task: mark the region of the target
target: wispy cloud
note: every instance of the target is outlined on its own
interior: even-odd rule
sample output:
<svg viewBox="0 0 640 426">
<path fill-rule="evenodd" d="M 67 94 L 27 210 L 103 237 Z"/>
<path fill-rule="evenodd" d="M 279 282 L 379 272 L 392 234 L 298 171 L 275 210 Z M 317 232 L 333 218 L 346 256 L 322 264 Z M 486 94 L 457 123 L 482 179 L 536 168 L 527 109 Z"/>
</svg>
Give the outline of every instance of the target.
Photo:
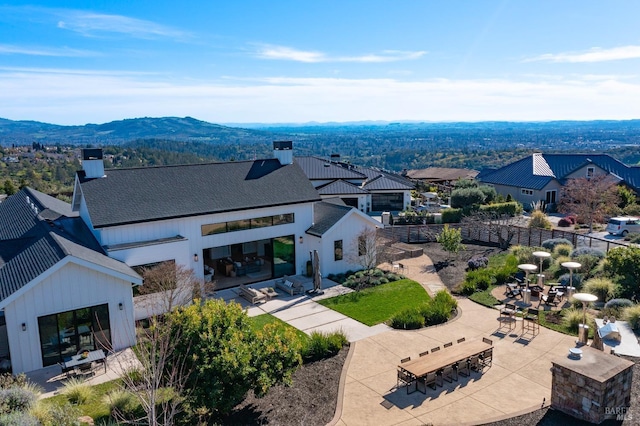
<svg viewBox="0 0 640 426">
<path fill-rule="evenodd" d="M 636 45 L 629 45 L 606 49 L 598 48 L 593 48 L 587 51 L 581 52 L 572 52 L 552 54 L 545 54 L 530 58 L 525 59 L 524 62 L 532 62 L 539 61 L 561 63 L 587 63 L 613 61 L 618 60 L 635 59 L 640 58 L 640 46 Z"/>
<path fill-rule="evenodd" d="M 75 124 L 144 116 L 192 116 L 213 122 L 286 122 L 382 120 L 478 121 L 483 120 L 625 119 L 640 117 L 640 80 L 603 80 L 530 78 L 522 79 L 417 79 L 411 81 L 388 78 L 357 79 L 337 78 L 295 78 L 286 76 L 256 79 L 244 79 L 229 77 L 203 81 L 177 80 L 171 76 L 159 74 L 150 75 L 125 71 L 9 68 L 0 68 L 0 92 L 4 101 L 0 104 L 0 117 L 15 119 L 33 119 L 62 124 Z"/>
<path fill-rule="evenodd" d="M 86 36 L 92 36 L 102 33 L 116 33 L 125 34 L 133 37 L 146 39 L 161 38 L 176 38 L 180 39 L 188 37 L 188 33 L 183 31 L 149 21 L 118 15 L 102 14 L 90 12 L 73 10 L 61 11 L 62 18 L 58 23 L 59 28 L 65 29 L 77 32 Z"/>
<path fill-rule="evenodd" d="M 14 45 L 0 44 L 0 54 L 12 54 L 36 56 L 63 57 L 88 57 L 99 56 L 102 55 L 98 52 L 63 47 L 63 48 L 36 47 L 18 46 Z"/>
<path fill-rule="evenodd" d="M 279 60 L 283 60 L 307 63 L 338 62 L 348 62 L 373 63 L 392 62 L 417 59 L 425 55 L 428 52 L 422 51 L 406 51 L 386 50 L 376 54 L 370 54 L 355 56 L 333 56 L 317 51 L 304 51 L 284 46 L 262 45 L 256 53 L 256 56 L 262 59 Z"/>
</svg>

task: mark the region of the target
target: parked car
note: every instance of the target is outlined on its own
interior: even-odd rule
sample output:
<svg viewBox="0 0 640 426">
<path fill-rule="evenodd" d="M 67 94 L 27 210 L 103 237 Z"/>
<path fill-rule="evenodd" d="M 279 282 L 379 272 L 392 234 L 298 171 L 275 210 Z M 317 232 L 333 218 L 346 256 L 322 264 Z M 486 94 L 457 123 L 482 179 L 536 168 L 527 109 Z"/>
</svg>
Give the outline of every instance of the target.
<svg viewBox="0 0 640 426">
<path fill-rule="evenodd" d="M 606 229 L 607 232 L 612 235 L 618 235 L 625 236 L 630 233 L 640 233 L 640 219 L 636 217 L 614 217 L 609 220 Z"/>
</svg>

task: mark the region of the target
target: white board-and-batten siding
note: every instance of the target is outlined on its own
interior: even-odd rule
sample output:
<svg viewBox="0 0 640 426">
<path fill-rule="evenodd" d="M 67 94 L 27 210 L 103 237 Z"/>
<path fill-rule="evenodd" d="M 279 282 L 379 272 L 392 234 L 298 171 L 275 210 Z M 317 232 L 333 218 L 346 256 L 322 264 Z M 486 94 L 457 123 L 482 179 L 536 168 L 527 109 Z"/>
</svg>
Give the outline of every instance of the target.
<svg viewBox="0 0 640 426">
<path fill-rule="evenodd" d="M 62 261 L 66 263 L 46 277 L 37 280 L 27 285 L 22 293 L 5 307 L 5 315 L 8 326 L 7 330 L 13 371 L 15 373 L 32 371 L 43 367 L 37 317 L 108 303 L 112 344 L 115 351 L 135 344 L 135 331 L 133 315 L 133 303 L 131 283 L 111 275 L 71 262 Z M 22 331 L 22 323 L 26 323 L 26 331 Z M 118 309 L 121 302 L 124 309 Z"/>
</svg>

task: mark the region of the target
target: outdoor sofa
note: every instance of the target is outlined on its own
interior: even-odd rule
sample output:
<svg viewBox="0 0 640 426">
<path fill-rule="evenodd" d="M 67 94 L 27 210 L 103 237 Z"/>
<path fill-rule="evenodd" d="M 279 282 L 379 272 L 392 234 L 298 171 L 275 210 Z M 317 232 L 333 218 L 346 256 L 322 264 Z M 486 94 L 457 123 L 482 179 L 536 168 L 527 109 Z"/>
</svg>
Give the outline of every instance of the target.
<svg viewBox="0 0 640 426">
<path fill-rule="evenodd" d="M 285 275 L 280 279 L 275 281 L 276 288 L 281 290 L 289 294 L 289 295 L 300 294 L 304 293 L 304 287 L 302 283 L 296 278 Z"/>
</svg>

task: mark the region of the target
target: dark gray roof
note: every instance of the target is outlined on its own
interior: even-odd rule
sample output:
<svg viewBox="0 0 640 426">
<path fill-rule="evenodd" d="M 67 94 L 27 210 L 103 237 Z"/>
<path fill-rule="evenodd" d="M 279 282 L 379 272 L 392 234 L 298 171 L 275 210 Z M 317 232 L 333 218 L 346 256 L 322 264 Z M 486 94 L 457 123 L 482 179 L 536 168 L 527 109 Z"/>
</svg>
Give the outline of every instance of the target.
<svg viewBox="0 0 640 426">
<path fill-rule="evenodd" d="M 346 181 L 342 180 L 337 180 L 321 186 L 317 188 L 320 195 L 325 195 L 348 194 L 354 195 L 361 194 L 368 194 L 368 191 L 362 189 L 358 186 Z"/>
<path fill-rule="evenodd" d="M 0 206 L 0 301 L 2 301 L 66 257 L 71 256 L 99 265 L 132 277 L 132 281 L 138 280 L 139 276 L 125 264 L 106 256 L 90 231 L 79 217 L 67 217 L 66 214 L 71 212 L 70 205 L 29 188 L 25 188 L 19 192 L 7 198 Z"/>
<path fill-rule="evenodd" d="M 415 187 L 413 184 L 406 184 L 398 180 L 392 178 L 385 174 L 378 174 L 377 176 L 372 178 L 368 180 L 363 187 L 365 189 L 368 191 L 389 190 L 409 190 Z"/>
<path fill-rule="evenodd" d="M 310 180 L 350 179 L 353 180 L 355 179 L 364 180 L 366 176 L 348 167 L 344 167 L 337 163 L 333 163 L 325 159 L 310 156 L 308 157 L 295 157 L 294 162 L 298 164 Z"/>
<path fill-rule="evenodd" d="M 317 201 L 321 198 L 318 193 L 297 164 L 282 165 L 275 159 L 253 161 L 217 163 L 105 170 L 105 178 L 85 180 L 83 173 L 79 172 L 80 184 L 94 228 L 233 211 Z"/>
<path fill-rule="evenodd" d="M 341 219 L 351 211 L 353 207 L 326 202 L 319 202 L 314 204 L 314 224 L 305 232 L 315 236 L 320 237 L 332 227 Z"/>
<path fill-rule="evenodd" d="M 485 170 L 476 179 L 486 183 L 496 184 L 540 190 L 546 186 L 549 182 L 555 179 L 562 183 L 571 173 L 587 165 L 592 164 L 619 177 L 628 185 L 636 191 L 640 190 L 640 168 L 627 166 L 607 154 L 534 154 L 495 170 Z"/>
</svg>

